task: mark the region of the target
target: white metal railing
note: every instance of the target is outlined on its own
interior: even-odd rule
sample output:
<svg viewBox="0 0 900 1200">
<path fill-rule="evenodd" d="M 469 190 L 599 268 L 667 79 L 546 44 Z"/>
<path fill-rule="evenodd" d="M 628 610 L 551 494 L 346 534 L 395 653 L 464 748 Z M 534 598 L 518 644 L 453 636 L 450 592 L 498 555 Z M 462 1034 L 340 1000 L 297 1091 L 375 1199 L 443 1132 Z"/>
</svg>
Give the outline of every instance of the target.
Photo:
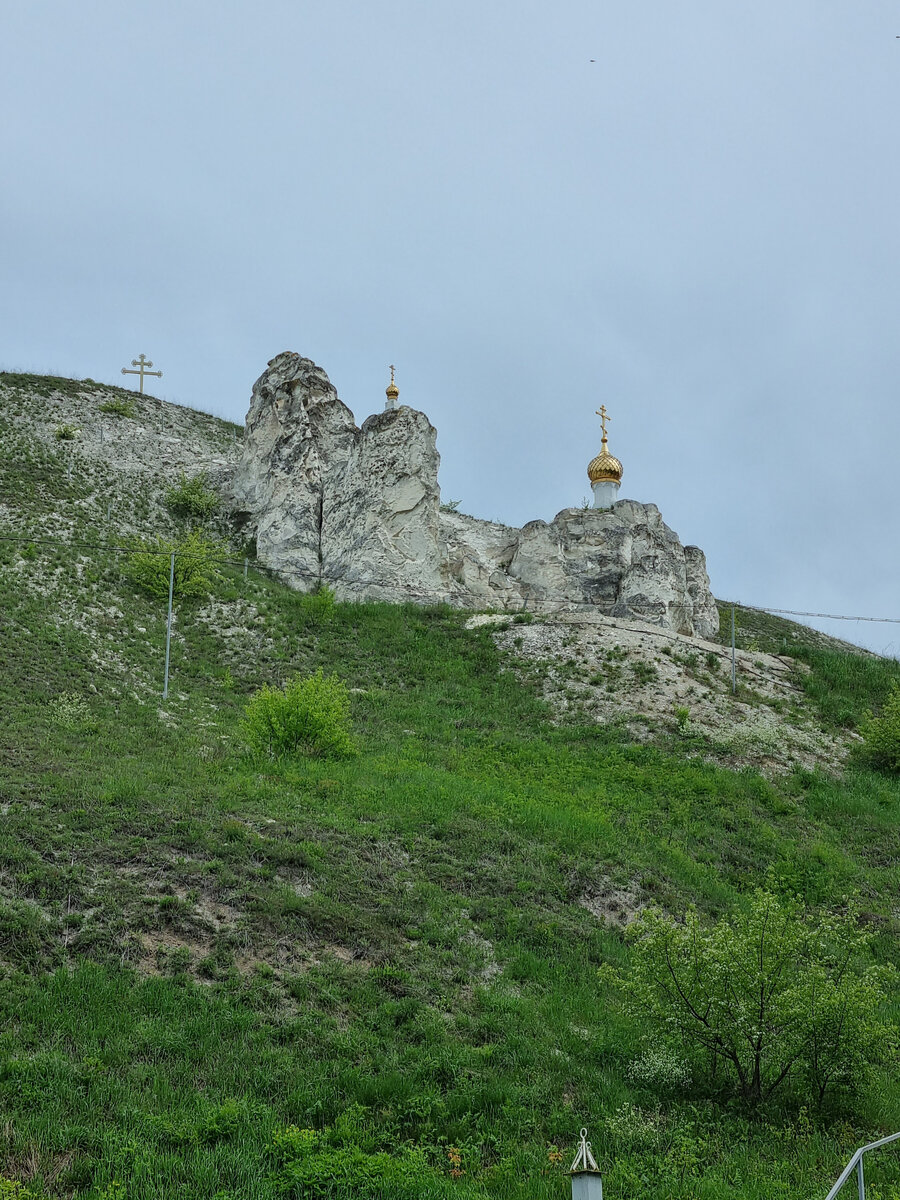
<svg viewBox="0 0 900 1200">
<path fill-rule="evenodd" d="M 900 1132 L 898 1132 L 859 1148 L 854 1154 L 828 1195 L 825 1200 L 834 1200 L 855 1169 L 857 1173 L 858 1195 L 859 1200 L 865 1200 L 865 1179 L 863 1161 L 864 1155 L 868 1152 L 900 1139 Z"/>
</svg>

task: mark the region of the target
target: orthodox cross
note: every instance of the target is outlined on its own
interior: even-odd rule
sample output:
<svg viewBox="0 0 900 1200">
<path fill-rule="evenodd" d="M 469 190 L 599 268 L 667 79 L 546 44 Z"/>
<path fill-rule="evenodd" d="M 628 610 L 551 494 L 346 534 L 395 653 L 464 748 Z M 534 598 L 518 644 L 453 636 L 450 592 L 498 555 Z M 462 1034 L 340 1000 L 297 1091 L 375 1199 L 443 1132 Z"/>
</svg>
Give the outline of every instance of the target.
<svg viewBox="0 0 900 1200">
<path fill-rule="evenodd" d="M 602 428 L 602 440 L 606 442 L 607 438 L 606 424 L 609 419 L 604 405 L 601 405 L 601 410 L 596 410 L 596 415 L 601 416 Z"/>
<path fill-rule="evenodd" d="M 391 373 L 391 378 L 390 382 L 391 386 L 395 386 L 395 377 L 394 379 L 395 368 L 392 363 L 389 368 Z"/>
<path fill-rule="evenodd" d="M 133 370 L 122 368 L 121 371 L 124 374 L 138 374 L 140 378 L 139 392 L 143 395 L 143 384 L 145 375 L 152 376 L 162 377 L 162 372 L 150 370 L 153 366 L 152 361 L 146 359 L 145 355 L 142 353 L 137 360 L 132 360 L 132 367 L 137 367 L 139 370 Z"/>
</svg>

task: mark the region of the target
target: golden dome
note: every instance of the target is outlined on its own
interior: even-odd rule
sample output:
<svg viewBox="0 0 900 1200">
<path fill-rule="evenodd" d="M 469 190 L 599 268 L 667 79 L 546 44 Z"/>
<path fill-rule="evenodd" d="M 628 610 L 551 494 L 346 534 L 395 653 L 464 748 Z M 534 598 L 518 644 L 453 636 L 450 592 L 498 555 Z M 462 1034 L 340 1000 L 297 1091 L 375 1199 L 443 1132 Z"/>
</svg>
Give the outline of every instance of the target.
<svg viewBox="0 0 900 1200">
<path fill-rule="evenodd" d="M 623 474 L 622 463 L 608 451 L 608 441 L 606 431 L 606 422 L 608 418 L 604 404 L 598 413 L 601 417 L 602 423 L 602 436 L 601 451 L 588 465 L 588 476 L 591 483 L 606 481 L 620 482 Z"/>
<path fill-rule="evenodd" d="M 392 364 L 390 368 L 391 374 L 391 379 L 390 383 L 386 389 L 386 395 L 389 402 L 395 402 L 399 396 L 399 390 L 396 385 L 394 379 L 394 372 L 395 368 Z"/>
<path fill-rule="evenodd" d="M 621 462 L 609 452 L 606 446 L 606 439 L 603 439 L 603 450 L 588 464 L 588 476 L 591 483 L 610 480 L 617 482 L 621 481 L 623 470 Z"/>
</svg>

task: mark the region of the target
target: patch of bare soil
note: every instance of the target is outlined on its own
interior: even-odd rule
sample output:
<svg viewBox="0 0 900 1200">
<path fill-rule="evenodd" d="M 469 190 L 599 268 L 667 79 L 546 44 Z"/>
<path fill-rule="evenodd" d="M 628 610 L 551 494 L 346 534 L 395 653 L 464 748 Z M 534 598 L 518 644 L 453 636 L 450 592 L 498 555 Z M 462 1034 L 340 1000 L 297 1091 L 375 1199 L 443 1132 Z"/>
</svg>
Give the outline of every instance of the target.
<svg viewBox="0 0 900 1200">
<path fill-rule="evenodd" d="M 797 766 L 839 772 L 857 735 L 836 735 L 824 729 L 800 682 L 807 667 L 791 657 L 739 650 L 736 654 L 737 692 L 732 694 L 730 648 L 642 623 L 589 613 L 562 613 L 521 624 L 511 623 L 508 617 L 473 617 L 468 625 L 496 623 L 495 638 L 522 675 L 538 679 L 545 699 L 560 717 L 624 724 L 636 741 L 675 736 L 687 742 L 702 735 L 710 745 L 710 754 L 734 767 L 751 766 L 770 776 L 789 772 Z"/>
<path fill-rule="evenodd" d="M 624 887 L 618 886 L 608 879 L 603 878 L 594 885 L 586 888 L 578 898 L 578 904 L 603 923 L 618 928 L 624 928 L 637 918 L 645 906 L 637 881 L 633 881 Z"/>
</svg>

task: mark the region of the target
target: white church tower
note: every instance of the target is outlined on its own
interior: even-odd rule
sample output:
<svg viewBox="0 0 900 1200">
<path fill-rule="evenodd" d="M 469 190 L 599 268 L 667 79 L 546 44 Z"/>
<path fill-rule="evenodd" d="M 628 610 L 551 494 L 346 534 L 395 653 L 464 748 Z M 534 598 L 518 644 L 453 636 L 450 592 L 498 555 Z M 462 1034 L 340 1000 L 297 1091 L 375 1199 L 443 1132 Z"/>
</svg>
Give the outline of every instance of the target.
<svg viewBox="0 0 900 1200">
<path fill-rule="evenodd" d="M 394 377 L 395 367 L 390 365 L 391 378 L 389 386 L 386 389 L 386 396 L 385 411 L 393 410 L 397 408 L 397 403 L 399 395 L 399 390 L 396 385 Z"/>
<path fill-rule="evenodd" d="M 610 508 L 616 501 L 623 472 L 622 463 L 609 452 L 606 429 L 608 417 L 604 404 L 597 413 L 601 418 L 602 426 L 602 437 L 601 452 L 588 464 L 588 474 L 594 497 L 593 508 L 598 509 Z"/>
</svg>

